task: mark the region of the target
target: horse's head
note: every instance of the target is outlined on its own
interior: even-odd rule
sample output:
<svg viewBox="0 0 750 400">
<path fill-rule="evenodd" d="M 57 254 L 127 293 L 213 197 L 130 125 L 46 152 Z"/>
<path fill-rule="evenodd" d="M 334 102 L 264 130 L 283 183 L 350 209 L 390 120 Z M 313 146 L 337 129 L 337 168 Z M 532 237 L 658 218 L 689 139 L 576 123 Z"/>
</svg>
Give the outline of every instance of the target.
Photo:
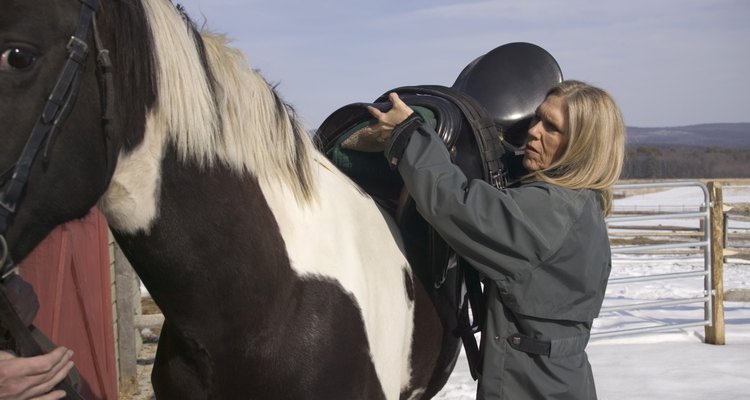
<svg viewBox="0 0 750 400">
<path fill-rule="evenodd" d="M 87 0 L 4 0 L 0 17 L 0 118 L 4 126 L 0 133 L 0 227 L 0 234 L 6 237 L 12 259 L 20 260 L 55 226 L 68 220 L 81 217 L 92 207 L 106 188 L 113 159 L 106 152 L 110 144 L 120 142 L 118 138 L 104 139 L 102 93 L 97 77 L 97 51 L 93 30 L 93 17 L 99 1 Z M 103 36 L 111 42 L 112 32 L 108 31 Z"/>
<path fill-rule="evenodd" d="M 82 216 L 99 200 L 113 229 L 130 233 L 147 230 L 150 223 L 157 218 L 158 190 L 153 188 L 158 183 L 163 152 L 176 153 L 181 163 L 193 163 L 208 168 L 219 163 L 266 181 L 285 181 L 302 200 L 312 198 L 312 145 L 303 128 L 291 117 L 285 104 L 259 74 L 248 66 L 241 53 L 228 47 L 222 35 L 200 34 L 184 13 L 168 0 L 4 0 L 0 21 L 0 113 L 5 129 L 0 132 L 0 202 L 0 234 L 6 237 L 13 259 L 20 260 L 52 229 L 62 222 Z M 150 214 L 142 212 L 143 207 L 115 207 L 124 186 L 152 188 L 141 197 L 150 199 Z M 107 80 L 98 61 L 101 49 L 108 49 L 114 75 Z M 139 174 L 146 162 L 154 166 L 149 187 Z M 73 83 L 59 88 L 64 79 Z M 136 174 L 140 180 L 126 180 Z M 133 218 L 132 214 L 143 214 L 142 218 Z"/>
</svg>

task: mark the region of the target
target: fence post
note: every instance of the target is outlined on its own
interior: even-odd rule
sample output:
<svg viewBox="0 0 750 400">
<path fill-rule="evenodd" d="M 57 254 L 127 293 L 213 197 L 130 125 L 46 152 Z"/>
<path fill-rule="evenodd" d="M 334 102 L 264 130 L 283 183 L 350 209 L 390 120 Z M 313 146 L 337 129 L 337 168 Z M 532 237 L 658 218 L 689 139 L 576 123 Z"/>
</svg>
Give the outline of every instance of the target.
<svg viewBox="0 0 750 400">
<path fill-rule="evenodd" d="M 137 379 L 137 339 L 134 324 L 134 290 L 141 290 L 135 287 L 135 273 L 119 247 L 115 243 L 115 259 L 118 329 L 118 343 L 119 357 L 118 361 L 119 373 L 119 393 L 126 395 L 131 395 L 137 392 L 138 388 Z"/>
<path fill-rule="evenodd" d="M 723 264 L 724 234 L 723 197 L 721 183 L 712 181 L 707 183 L 711 205 L 711 224 L 710 228 L 711 254 L 711 289 L 712 293 L 710 296 L 712 314 L 705 316 L 711 320 L 711 326 L 705 326 L 705 342 L 710 344 L 721 345 L 725 345 L 725 327 L 723 301 Z"/>
</svg>

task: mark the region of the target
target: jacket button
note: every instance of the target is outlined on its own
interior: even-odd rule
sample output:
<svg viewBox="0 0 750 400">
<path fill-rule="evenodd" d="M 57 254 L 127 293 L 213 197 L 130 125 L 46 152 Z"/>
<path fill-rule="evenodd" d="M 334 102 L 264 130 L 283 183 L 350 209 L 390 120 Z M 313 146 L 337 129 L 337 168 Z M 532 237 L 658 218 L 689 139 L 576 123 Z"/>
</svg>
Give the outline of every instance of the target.
<svg viewBox="0 0 750 400">
<path fill-rule="evenodd" d="M 495 335 L 497 336 L 494 336 L 494 340 L 496 340 L 496 341 L 500 339 L 499 335 Z"/>
</svg>

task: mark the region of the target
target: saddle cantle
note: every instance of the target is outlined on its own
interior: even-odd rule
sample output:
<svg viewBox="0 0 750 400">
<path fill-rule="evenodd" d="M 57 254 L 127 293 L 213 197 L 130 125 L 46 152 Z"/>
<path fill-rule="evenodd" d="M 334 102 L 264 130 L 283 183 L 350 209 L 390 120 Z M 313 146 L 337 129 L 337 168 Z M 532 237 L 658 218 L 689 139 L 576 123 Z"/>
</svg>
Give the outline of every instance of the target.
<svg viewBox="0 0 750 400">
<path fill-rule="evenodd" d="M 463 69 L 452 86 L 456 90 L 467 94 L 483 105 L 503 135 L 504 139 L 515 146 L 521 147 L 525 145 L 525 140 L 530 120 L 539 104 L 544 100 L 546 93 L 553 85 L 562 81 L 562 72 L 556 60 L 543 48 L 529 43 L 517 42 L 500 46 L 477 58 Z"/>
</svg>

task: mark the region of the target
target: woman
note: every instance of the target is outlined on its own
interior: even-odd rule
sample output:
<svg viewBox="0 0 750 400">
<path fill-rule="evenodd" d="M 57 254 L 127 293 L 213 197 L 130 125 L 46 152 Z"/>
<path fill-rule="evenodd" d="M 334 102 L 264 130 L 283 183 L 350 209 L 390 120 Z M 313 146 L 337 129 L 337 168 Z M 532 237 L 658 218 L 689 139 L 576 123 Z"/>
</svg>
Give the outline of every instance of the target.
<svg viewBox="0 0 750 400">
<path fill-rule="evenodd" d="M 612 204 L 612 186 L 618 178 L 623 164 L 625 130 L 619 110 L 610 96 L 600 89 L 578 81 L 565 81 L 551 89 L 538 109 L 529 129 L 523 164 L 529 173 L 520 186 L 499 190 L 480 180 L 469 181 L 451 161 L 443 141 L 395 94 L 391 94 L 392 109 L 385 113 L 370 107 L 370 112 L 379 121 L 368 133 L 372 141 L 386 142 L 385 156 L 399 171 L 421 214 L 437 230 L 450 246 L 486 277 L 487 313 L 482 336 L 482 374 L 479 380 L 477 399 L 596 399 L 592 371 L 585 352 L 593 320 L 600 311 L 611 266 L 610 250 L 604 217 L 610 212 Z"/>
</svg>

